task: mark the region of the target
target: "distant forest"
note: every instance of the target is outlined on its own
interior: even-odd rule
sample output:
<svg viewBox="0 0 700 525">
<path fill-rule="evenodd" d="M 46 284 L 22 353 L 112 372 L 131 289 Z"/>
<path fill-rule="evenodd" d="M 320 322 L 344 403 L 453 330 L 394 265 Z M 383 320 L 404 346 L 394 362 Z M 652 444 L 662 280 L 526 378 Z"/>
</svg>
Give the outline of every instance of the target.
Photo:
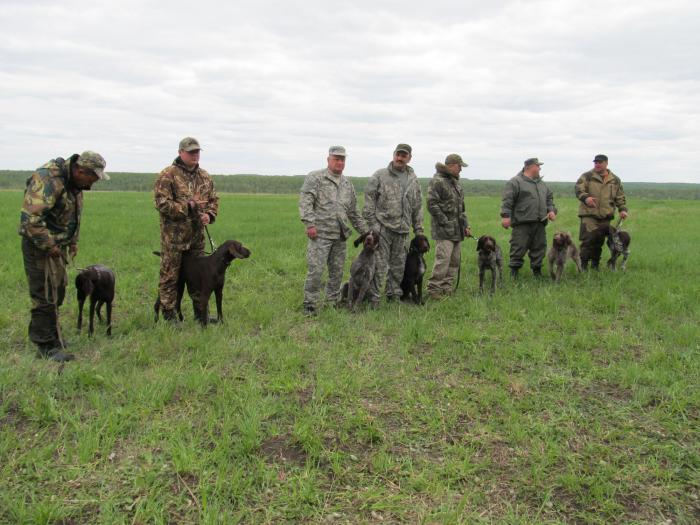
<svg viewBox="0 0 700 525">
<path fill-rule="evenodd" d="M 229 193 L 274 194 L 294 194 L 299 192 L 304 179 L 303 175 L 284 176 L 242 175 L 213 175 L 217 191 Z M 647 183 L 623 181 L 626 194 L 630 198 L 669 199 L 696 200 L 700 199 L 700 184 L 682 183 Z M 111 180 L 99 182 L 94 188 L 100 191 L 152 191 L 156 173 L 130 173 L 110 172 Z M 462 178 L 461 182 L 467 195 L 497 196 L 501 194 L 505 181 L 493 180 L 471 180 Z M 26 171 L 0 170 L 0 189 L 24 189 L 26 180 L 32 172 Z M 547 185 L 551 188 L 556 197 L 570 197 L 574 195 L 574 182 L 565 182 L 547 181 Z M 349 177 L 358 192 L 363 192 L 369 177 Z M 420 182 L 425 192 L 431 178 L 420 178 Z"/>
</svg>

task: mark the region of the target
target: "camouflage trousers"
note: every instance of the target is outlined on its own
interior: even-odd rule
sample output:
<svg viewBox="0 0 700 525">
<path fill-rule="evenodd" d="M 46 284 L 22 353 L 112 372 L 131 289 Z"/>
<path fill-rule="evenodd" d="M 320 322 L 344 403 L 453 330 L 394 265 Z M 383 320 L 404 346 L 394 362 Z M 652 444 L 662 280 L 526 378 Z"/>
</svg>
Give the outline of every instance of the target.
<svg viewBox="0 0 700 525">
<path fill-rule="evenodd" d="M 66 282 L 62 279 L 56 279 L 53 286 L 47 276 L 46 271 L 49 258 L 46 251 L 36 248 L 31 241 L 22 237 L 22 248 L 24 267 L 28 282 L 30 298 L 32 303 L 28 333 L 30 341 L 39 346 L 58 342 L 60 330 L 58 316 L 58 309 L 63 303 L 65 296 Z M 51 258 L 57 272 L 65 275 L 65 261 L 60 257 Z"/>
<path fill-rule="evenodd" d="M 339 300 L 341 283 L 346 255 L 346 239 L 329 239 L 317 237 L 314 241 L 309 238 L 306 255 L 308 268 L 304 288 L 304 306 L 317 308 L 319 304 L 324 269 L 328 267 L 328 279 L 326 285 L 326 301 L 331 304 L 335 304 Z"/>
<path fill-rule="evenodd" d="M 431 276 L 427 284 L 427 293 L 437 295 L 451 293 L 453 290 L 461 261 L 461 242 L 449 240 L 437 240 L 435 243 L 435 260 Z"/>
<path fill-rule="evenodd" d="M 579 234 L 580 246 L 580 255 L 582 264 L 585 268 L 590 260 L 595 268 L 599 265 L 602 252 L 602 247 L 605 242 L 607 233 L 610 223 L 610 219 L 600 219 L 593 217 L 581 217 L 581 221 Z"/>
<path fill-rule="evenodd" d="M 176 249 L 161 243 L 161 259 L 158 292 L 163 310 L 172 310 L 176 307 L 177 293 L 177 285 L 183 253 L 191 253 L 197 255 L 204 255 L 204 242 L 202 238 L 201 242 L 191 246 L 188 250 L 184 251 Z M 195 312 L 198 312 L 199 297 L 191 297 Z"/>
<path fill-rule="evenodd" d="M 408 233 L 396 233 L 381 226 L 380 230 L 379 241 L 376 252 L 376 269 L 374 278 L 369 290 L 369 300 L 375 304 L 379 302 L 381 291 L 386 281 L 385 294 L 388 298 L 400 298 L 402 294 L 401 284 L 403 277 L 407 252 L 407 245 Z"/>
<path fill-rule="evenodd" d="M 529 252 L 530 265 L 531 269 L 541 268 L 542 266 L 547 246 L 546 234 L 545 230 L 546 224 L 542 222 L 520 224 L 512 227 L 512 232 L 510 240 L 510 260 L 509 264 L 510 268 L 518 269 L 522 267 L 524 263 L 524 256 Z"/>
</svg>

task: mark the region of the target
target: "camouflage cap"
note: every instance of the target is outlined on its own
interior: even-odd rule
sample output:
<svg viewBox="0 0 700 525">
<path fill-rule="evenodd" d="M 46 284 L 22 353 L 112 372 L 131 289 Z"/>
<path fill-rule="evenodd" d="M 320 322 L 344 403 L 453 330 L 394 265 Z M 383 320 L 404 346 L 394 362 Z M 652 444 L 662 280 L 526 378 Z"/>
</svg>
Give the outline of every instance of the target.
<svg viewBox="0 0 700 525">
<path fill-rule="evenodd" d="M 111 178 L 103 171 L 106 166 L 106 162 L 102 156 L 95 152 L 87 150 L 80 155 L 76 163 L 79 166 L 93 171 L 100 180 L 108 180 Z"/>
<path fill-rule="evenodd" d="M 178 151 L 184 151 L 189 152 L 202 149 L 199 143 L 196 138 L 190 137 L 185 137 L 180 141 Z"/>
<path fill-rule="evenodd" d="M 403 143 L 397 145 L 394 151 L 394 153 L 400 152 L 404 152 L 409 154 L 410 156 L 412 153 L 412 149 L 410 145 Z"/>
<path fill-rule="evenodd" d="M 594 157 L 593 162 L 599 161 L 606 162 L 608 161 L 608 157 L 605 155 L 603 154 L 599 154 Z"/>
<path fill-rule="evenodd" d="M 346 149 L 342 146 L 337 145 L 335 146 L 331 146 L 329 149 L 329 155 L 333 156 L 337 156 L 346 157 Z"/>
<path fill-rule="evenodd" d="M 538 158 L 529 158 L 524 161 L 524 167 L 527 167 L 533 165 L 542 165 L 545 163 L 541 162 L 540 162 Z"/>
<path fill-rule="evenodd" d="M 444 165 L 454 164 L 458 164 L 462 166 L 462 167 L 466 167 L 469 165 L 463 161 L 462 157 L 458 154 L 449 154 L 445 159 Z"/>
</svg>

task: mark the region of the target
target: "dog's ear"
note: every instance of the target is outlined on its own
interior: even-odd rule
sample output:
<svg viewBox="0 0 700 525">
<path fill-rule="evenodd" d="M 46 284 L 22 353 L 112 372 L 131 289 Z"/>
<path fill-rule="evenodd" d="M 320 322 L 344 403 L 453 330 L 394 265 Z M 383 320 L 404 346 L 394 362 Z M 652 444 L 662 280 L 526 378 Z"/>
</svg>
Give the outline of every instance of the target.
<svg viewBox="0 0 700 525">
<path fill-rule="evenodd" d="M 476 250 L 477 252 L 482 250 L 484 246 L 485 238 L 485 236 L 481 236 L 478 240 Z"/>
<path fill-rule="evenodd" d="M 353 242 L 354 247 L 358 247 L 364 240 L 370 232 L 369 231 L 362 234 L 356 239 Z"/>
</svg>

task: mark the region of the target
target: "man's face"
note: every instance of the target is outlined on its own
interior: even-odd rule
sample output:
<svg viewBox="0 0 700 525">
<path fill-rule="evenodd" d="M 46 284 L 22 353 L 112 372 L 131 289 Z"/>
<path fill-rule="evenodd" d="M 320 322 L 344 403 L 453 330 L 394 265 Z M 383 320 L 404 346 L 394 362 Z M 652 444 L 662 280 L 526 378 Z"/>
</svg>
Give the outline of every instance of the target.
<svg viewBox="0 0 700 525">
<path fill-rule="evenodd" d="M 528 166 L 524 169 L 524 173 L 529 177 L 534 179 L 538 177 L 540 173 L 541 170 L 541 166 L 537 164 L 533 164 L 529 166 Z"/>
<path fill-rule="evenodd" d="M 393 159 L 393 167 L 398 170 L 401 171 L 405 170 L 406 167 L 410 161 L 412 157 L 409 153 L 402 151 L 394 152 Z"/>
<path fill-rule="evenodd" d="M 459 176 L 459 175 L 462 170 L 462 166 L 460 164 L 456 163 L 451 163 L 446 165 L 447 170 L 452 174 L 455 178 Z"/>
<path fill-rule="evenodd" d="M 99 178 L 93 171 L 83 167 L 77 166 L 77 168 L 72 174 L 71 181 L 73 185 L 78 189 L 82 191 L 89 191 L 91 187 Z"/>
<path fill-rule="evenodd" d="M 333 174 L 339 175 L 343 172 L 345 165 L 346 160 L 344 156 L 333 155 L 329 155 L 327 160 L 328 162 L 328 168 Z"/>
<path fill-rule="evenodd" d="M 195 150 L 189 151 L 181 150 L 179 151 L 179 155 L 181 160 L 187 167 L 191 169 L 195 167 L 199 163 L 200 155 L 200 150 Z"/>
<path fill-rule="evenodd" d="M 598 160 L 594 162 L 594 171 L 597 173 L 604 173 L 607 169 L 608 161 Z"/>
</svg>

